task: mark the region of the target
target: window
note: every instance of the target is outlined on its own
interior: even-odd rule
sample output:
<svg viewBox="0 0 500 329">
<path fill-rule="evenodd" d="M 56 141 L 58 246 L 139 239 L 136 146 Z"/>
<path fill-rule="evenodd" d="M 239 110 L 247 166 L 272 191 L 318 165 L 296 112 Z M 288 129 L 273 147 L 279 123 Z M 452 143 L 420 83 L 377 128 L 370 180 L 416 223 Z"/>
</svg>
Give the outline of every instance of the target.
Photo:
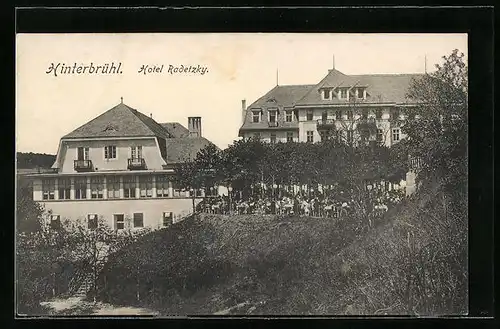
<svg viewBox="0 0 500 329">
<path fill-rule="evenodd" d="M 376 138 L 377 142 L 382 142 L 383 140 L 383 130 L 381 129 L 377 129 L 377 133 Z"/>
<path fill-rule="evenodd" d="M 75 199 L 86 199 L 87 197 L 87 178 L 85 177 L 78 177 L 76 178 L 75 179 Z"/>
<path fill-rule="evenodd" d="M 342 110 L 337 110 L 336 113 L 336 120 L 341 120 L 342 118 Z"/>
<path fill-rule="evenodd" d="M 173 222 L 173 213 L 171 212 L 163 212 L 163 226 L 168 226 L 172 224 Z"/>
<path fill-rule="evenodd" d="M 346 88 L 341 88 L 340 91 L 340 98 L 342 99 L 346 99 L 348 98 L 347 94 L 348 96 L 348 89 Z"/>
<path fill-rule="evenodd" d="M 272 143 L 276 143 L 276 133 L 271 133 L 270 136 L 270 142 Z"/>
<path fill-rule="evenodd" d="M 392 119 L 394 120 L 398 120 L 400 115 L 400 113 L 398 109 L 394 109 L 392 112 Z"/>
<path fill-rule="evenodd" d="M 104 155 L 105 159 L 116 159 L 116 146 L 105 146 L 104 151 L 105 152 Z"/>
<path fill-rule="evenodd" d="M 87 221 L 88 225 L 88 229 L 97 229 L 98 225 L 98 218 L 97 214 L 88 214 L 87 219 L 88 217 Z"/>
<path fill-rule="evenodd" d="M 327 121 L 328 117 L 328 115 L 327 111 L 323 111 L 322 114 L 322 120 L 323 122 Z"/>
<path fill-rule="evenodd" d="M 153 186 L 152 181 L 152 176 L 139 176 L 139 180 L 140 196 L 142 198 L 148 198 L 152 197 L 152 190 Z"/>
<path fill-rule="evenodd" d="M 53 179 L 43 179 L 42 182 L 43 200 L 53 200 L 55 197 L 55 180 Z"/>
<path fill-rule="evenodd" d="M 399 141 L 400 139 L 400 129 L 398 128 L 394 128 L 392 131 L 392 140 L 395 141 Z"/>
<path fill-rule="evenodd" d="M 77 150 L 77 160 L 89 160 L 89 148 L 87 147 L 78 147 Z"/>
<path fill-rule="evenodd" d="M 348 110 L 347 113 L 347 119 L 349 120 L 353 120 L 353 112 L 352 110 Z"/>
<path fill-rule="evenodd" d="M 252 122 L 255 123 L 259 123 L 260 121 L 260 111 L 253 111 L 252 114 Z"/>
<path fill-rule="evenodd" d="M 137 184 L 136 183 L 136 177 L 134 176 L 124 176 L 123 178 L 124 198 L 135 198 L 136 196 L 136 192 L 135 194 Z"/>
<path fill-rule="evenodd" d="M 140 228 L 144 227 L 144 222 L 143 213 L 134 213 L 133 216 L 133 222 L 134 228 Z"/>
<path fill-rule="evenodd" d="M 125 228 L 124 214 L 116 214 L 114 215 L 114 219 L 115 229 L 117 230 L 121 230 Z"/>
<path fill-rule="evenodd" d="M 91 198 L 94 199 L 101 199 L 103 198 L 104 188 L 104 182 L 102 177 L 91 177 L 90 188 L 91 186 Z"/>
<path fill-rule="evenodd" d="M 364 88 L 357 88 L 357 98 L 360 99 L 364 99 Z"/>
<path fill-rule="evenodd" d="M 60 178 L 58 181 L 59 199 L 63 200 L 64 199 L 70 199 L 71 183 L 71 179 L 69 178 Z"/>
<path fill-rule="evenodd" d="M 141 159 L 142 157 L 142 146 L 134 146 L 132 147 L 131 148 L 131 158 L 134 159 Z"/>
<path fill-rule="evenodd" d="M 273 123 L 277 121 L 277 111 L 275 110 L 269 110 L 269 122 L 272 122 Z"/>
<path fill-rule="evenodd" d="M 287 110 L 286 112 L 285 110 L 285 121 L 288 122 L 292 122 L 293 117 L 292 116 L 292 112 L 291 110 Z"/>
<path fill-rule="evenodd" d="M 260 140 L 260 133 L 254 133 L 254 139 Z"/>
<path fill-rule="evenodd" d="M 306 120 L 308 121 L 312 121 L 313 119 L 313 110 L 307 110 L 306 116 Z"/>
<path fill-rule="evenodd" d="M 108 176 L 106 180 L 107 186 L 108 199 L 113 199 L 120 198 L 120 176 Z"/>
<path fill-rule="evenodd" d="M 330 99 L 330 90 L 328 89 L 324 89 L 323 92 L 323 99 L 326 100 Z"/>
<path fill-rule="evenodd" d="M 352 130 L 347 130 L 347 142 L 350 144 L 352 144 L 354 140 L 354 131 Z"/>
<path fill-rule="evenodd" d="M 306 134 L 307 142 L 313 142 L 313 140 L 314 132 L 312 131 L 307 131 Z"/>
<path fill-rule="evenodd" d="M 293 142 L 293 136 L 294 138 L 293 133 L 294 132 L 287 132 L 286 139 L 287 137 L 287 142 Z"/>
<path fill-rule="evenodd" d="M 382 119 L 382 109 L 377 109 L 376 112 L 376 119 Z"/>
<path fill-rule="evenodd" d="M 363 109 L 362 112 L 362 119 L 366 119 L 364 120 L 368 119 L 368 109 Z"/>
<path fill-rule="evenodd" d="M 60 215 L 56 215 L 52 214 L 50 218 L 50 228 L 53 229 L 57 229 L 61 228 L 61 226 Z"/>
<path fill-rule="evenodd" d="M 320 136 L 322 142 L 328 140 L 328 135 L 327 131 L 321 131 L 319 132 Z"/>
<path fill-rule="evenodd" d="M 169 197 L 169 187 L 168 176 L 164 175 L 162 175 L 156 177 L 156 189 L 157 197 Z"/>
</svg>

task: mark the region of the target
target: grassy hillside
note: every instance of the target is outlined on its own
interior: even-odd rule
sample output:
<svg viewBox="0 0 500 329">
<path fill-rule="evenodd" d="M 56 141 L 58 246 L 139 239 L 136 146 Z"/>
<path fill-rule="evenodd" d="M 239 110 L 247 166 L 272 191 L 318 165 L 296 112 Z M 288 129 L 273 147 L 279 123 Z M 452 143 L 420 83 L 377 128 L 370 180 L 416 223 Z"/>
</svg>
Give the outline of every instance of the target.
<svg viewBox="0 0 500 329">
<path fill-rule="evenodd" d="M 437 225 L 423 216 L 424 212 L 437 212 L 436 191 L 429 191 L 422 196 L 406 202 L 389 214 L 386 219 L 368 233 L 361 233 L 354 222 L 307 218 L 278 218 L 270 216 L 247 215 L 233 216 L 207 215 L 189 219 L 170 228 L 152 233 L 112 257 L 101 277 L 100 299 L 114 304 L 146 307 L 158 310 L 162 315 L 214 314 L 354 314 L 463 313 L 466 297 L 466 275 L 462 281 L 453 277 L 453 264 L 463 271 L 467 258 L 457 260 L 441 259 L 440 249 L 431 246 L 449 231 L 448 224 Z M 462 237 L 457 237 L 456 245 L 466 251 Z M 425 257 L 434 257 L 432 263 Z"/>
</svg>

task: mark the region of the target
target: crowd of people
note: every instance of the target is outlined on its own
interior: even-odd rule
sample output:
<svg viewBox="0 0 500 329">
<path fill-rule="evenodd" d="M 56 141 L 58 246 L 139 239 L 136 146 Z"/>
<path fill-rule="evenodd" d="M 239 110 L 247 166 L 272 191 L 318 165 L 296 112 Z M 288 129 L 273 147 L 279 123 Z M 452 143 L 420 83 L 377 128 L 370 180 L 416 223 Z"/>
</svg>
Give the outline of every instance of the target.
<svg viewBox="0 0 500 329">
<path fill-rule="evenodd" d="M 353 211 L 356 206 L 356 200 L 342 195 L 347 193 L 340 192 L 335 198 L 331 193 L 327 194 L 316 191 L 313 193 L 306 193 L 302 191 L 296 194 L 284 192 L 279 196 L 272 196 L 255 193 L 245 198 L 240 197 L 240 194 L 234 192 L 232 197 L 225 195 L 205 198 L 198 206 L 198 211 L 214 214 L 259 214 L 292 215 L 332 218 L 339 218 L 347 215 Z M 394 205 L 402 201 L 405 196 L 404 190 L 379 190 L 373 190 L 367 194 L 372 215 L 380 216 L 387 211 Z"/>
</svg>

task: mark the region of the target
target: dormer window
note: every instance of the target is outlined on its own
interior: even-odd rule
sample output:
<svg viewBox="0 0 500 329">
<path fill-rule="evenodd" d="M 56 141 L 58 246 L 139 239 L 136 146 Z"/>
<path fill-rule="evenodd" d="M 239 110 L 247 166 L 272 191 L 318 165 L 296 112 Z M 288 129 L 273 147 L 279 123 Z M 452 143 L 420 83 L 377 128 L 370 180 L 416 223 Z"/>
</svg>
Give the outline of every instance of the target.
<svg viewBox="0 0 500 329">
<path fill-rule="evenodd" d="M 365 88 L 357 88 L 356 91 L 356 97 L 359 99 L 365 99 Z"/>
<path fill-rule="evenodd" d="M 341 88 L 340 91 L 339 96 L 340 94 L 340 99 L 348 99 L 348 89 L 346 88 Z"/>
<path fill-rule="evenodd" d="M 260 111 L 252 111 L 252 122 L 255 123 L 259 123 L 260 121 Z"/>
<path fill-rule="evenodd" d="M 329 89 L 323 89 L 322 94 L 322 99 L 325 100 L 330 100 L 331 98 L 331 90 Z"/>
</svg>

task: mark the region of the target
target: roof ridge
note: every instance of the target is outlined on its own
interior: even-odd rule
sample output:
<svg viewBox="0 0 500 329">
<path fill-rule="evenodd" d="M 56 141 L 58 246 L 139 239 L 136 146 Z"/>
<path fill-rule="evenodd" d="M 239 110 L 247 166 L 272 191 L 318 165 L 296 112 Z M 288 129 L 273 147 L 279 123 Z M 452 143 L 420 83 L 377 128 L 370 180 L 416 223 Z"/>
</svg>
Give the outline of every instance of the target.
<svg viewBox="0 0 500 329">
<path fill-rule="evenodd" d="M 101 114 L 87 122 L 81 125 L 74 129 L 70 132 L 64 135 L 63 135 L 62 139 L 69 135 L 75 131 L 97 120 L 103 116 L 108 112 L 116 108 L 123 103 L 119 103 L 111 108 L 101 113 Z"/>
<path fill-rule="evenodd" d="M 145 121 L 146 120 L 150 121 L 158 129 L 165 134 L 168 138 L 172 138 L 172 135 L 167 131 L 157 122 L 152 118 L 139 111 L 136 109 L 132 108 L 125 104 L 122 105 L 126 106 L 148 129 L 155 135 L 159 134 L 151 128 L 150 123 Z M 159 136 L 164 138 L 166 136 Z"/>
<path fill-rule="evenodd" d="M 299 103 L 315 89 L 315 87 L 320 86 L 320 87 L 324 85 L 325 81 L 334 71 L 339 73 L 345 75 L 345 74 L 335 69 L 329 69 L 328 72 L 317 84 L 313 85 L 311 89 L 306 92 L 300 99 L 295 102 L 295 104 Z"/>
</svg>

